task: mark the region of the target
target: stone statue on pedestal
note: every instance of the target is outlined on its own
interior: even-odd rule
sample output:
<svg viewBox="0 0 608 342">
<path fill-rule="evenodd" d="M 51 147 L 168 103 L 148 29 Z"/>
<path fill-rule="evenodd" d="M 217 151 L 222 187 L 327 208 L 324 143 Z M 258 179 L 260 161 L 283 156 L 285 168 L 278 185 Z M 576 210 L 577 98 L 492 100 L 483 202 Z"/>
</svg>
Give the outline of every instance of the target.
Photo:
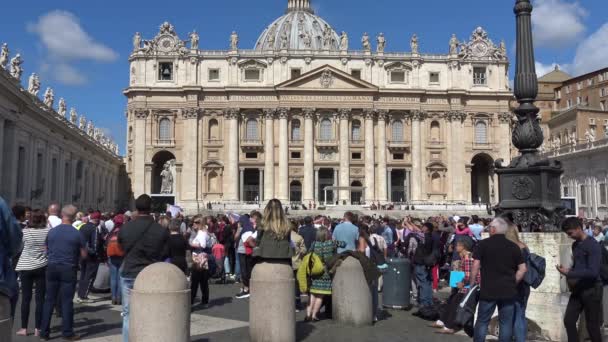
<svg viewBox="0 0 608 342">
<path fill-rule="evenodd" d="M 594 143 L 596 138 L 595 133 L 596 132 L 592 129 L 590 130 L 586 130 L 585 137 L 587 141 L 588 144 L 590 144 Z"/>
<path fill-rule="evenodd" d="M 377 38 L 377 52 L 379 53 L 383 53 L 385 49 L 386 44 L 386 40 L 383 33 L 380 33 Z"/>
<path fill-rule="evenodd" d="M 348 36 L 346 32 L 343 31 L 340 37 L 340 41 L 339 48 L 341 51 L 346 51 L 348 50 L 349 42 Z"/>
<path fill-rule="evenodd" d="M 81 115 L 79 121 L 79 129 L 83 131 L 85 131 L 86 127 L 86 117 L 83 115 Z"/>
<path fill-rule="evenodd" d="M 20 66 L 23 64 L 23 60 L 21 59 L 21 55 L 18 53 L 15 57 L 11 59 L 11 75 L 16 79 L 19 81 L 21 80 L 21 76 L 23 72 L 23 68 Z"/>
<path fill-rule="evenodd" d="M 137 31 L 133 38 L 133 51 L 137 52 L 138 51 L 141 49 L 142 38 L 140 33 L 138 32 Z"/>
<path fill-rule="evenodd" d="M 288 46 L 288 37 L 286 33 L 284 31 L 281 35 L 281 38 L 280 47 L 282 50 L 286 50 Z"/>
<path fill-rule="evenodd" d="M 94 126 L 92 122 L 93 121 L 89 121 L 87 125 L 87 134 L 92 137 L 94 136 Z"/>
<path fill-rule="evenodd" d="M 64 99 L 65 98 L 60 98 L 58 106 L 58 114 L 62 116 L 63 117 L 65 117 L 67 108 L 66 103 Z M 74 121 L 73 123 L 75 123 Z"/>
<path fill-rule="evenodd" d="M 170 163 L 168 162 L 164 164 L 163 170 L 160 175 L 161 177 L 161 188 L 160 193 L 163 194 L 172 194 L 173 192 L 173 175 L 170 169 Z"/>
<path fill-rule="evenodd" d="M 577 141 L 576 134 L 574 131 L 570 133 L 570 143 L 572 147 L 576 147 L 578 143 Z"/>
<path fill-rule="evenodd" d="M 411 53 L 414 54 L 418 54 L 419 50 L 418 51 L 419 45 L 418 39 L 416 34 L 414 34 L 411 39 L 410 43 L 411 47 Z"/>
<path fill-rule="evenodd" d="M 44 103 L 48 108 L 52 109 L 54 104 L 54 93 L 52 89 L 53 88 L 48 87 L 47 88 L 44 94 Z"/>
<path fill-rule="evenodd" d="M 0 51 L 0 67 L 6 69 L 9 59 L 9 51 L 7 43 L 3 43 L 2 47 Z"/>
<path fill-rule="evenodd" d="M 234 51 L 238 50 L 239 37 L 235 30 L 231 34 L 230 38 L 230 42 L 231 50 Z"/>
<path fill-rule="evenodd" d="M 304 31 L 301 35 L 303 43 L 305 48 L 311 48 L 312 41 L 310 35 L 307 31 Z"/>
<path fill-rule="evenodd" d="M 194 32 L 190 33 L 190 41 L 191 47 L 190 45 L 191 50 L 198 50 L 199 46 L 199 36 L 197 32 L 196 31 L 192 31 Z"/>
<path fill-rule="evenodd" d="M 28 81 L 28 92 L 33 95 L 36 96 L 38 95 L 40 88 L 40 81 L 38 76 L 36 73 L 32 73 Z"/>
<path fill-rule="evenodd" d="M 331 27 L 327 24 L 326 23 L 323 33 L 323 49 L 328 50 L 329 50 L 332 44 L 333 39 L 334 40 Z"/>
<path fill-rule="evenodd" d="M 450 40 L 449 44 L 450 48 L 449 53 L 451 55 L 456 55 L 458 54 L 458 50 L 459 42 L 455 34 L 453 34 Z"/>
<path fill-rule="evenodd" d="M 369 37 L 367 33 L 364 33 L 364 34 L 361 40 L 362 44 L 363 50 L 367 52 L 371 51 L 371 45 L 369 41 Z"/>
<path fill-rule="evenodd" d="M 71 123 L 76 125 L 77 121 L 77 114 L 74 108 L 72 108 L 70 112 L 70 119 L 69 119 Z"/>
</svg>

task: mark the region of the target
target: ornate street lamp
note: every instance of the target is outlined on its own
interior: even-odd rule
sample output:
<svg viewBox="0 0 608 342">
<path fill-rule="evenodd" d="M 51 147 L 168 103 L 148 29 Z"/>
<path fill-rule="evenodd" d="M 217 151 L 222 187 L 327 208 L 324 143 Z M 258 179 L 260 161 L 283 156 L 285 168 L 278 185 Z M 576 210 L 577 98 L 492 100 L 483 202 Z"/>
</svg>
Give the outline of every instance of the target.
<svg viewBox="0 0 608 342">
<path fill-rule="evenodd" d="M 517 118 L 512 134 L 512 143 L 518 148 L 520 155 L 512 160 L 508 167 L 501 166 L 502 160 L 496 161 L 496 172 L 499 178 L 499 203 L 495 210 L 497 215 L 507 215 L 512 217 L 513 221 L 525 231 L 531 231 L 538 227 L 546 231 L 556 231 L 563 216 L 560 189 L 560 177 L 563 172 L 560 161 L 541 160 L 538 149 L 543 143 L 543 134 L 538 116 L 539 109 L 533 104 L 538 94 L 538 85 L 535 64 L 532 35 L 531 16 L 533 7 L 529 0 L 517 0 L 514 8 L 517 24 L 516 69 L 514 84 L 514 93 L 519 105 L 514 111 Z"/>
</svg>

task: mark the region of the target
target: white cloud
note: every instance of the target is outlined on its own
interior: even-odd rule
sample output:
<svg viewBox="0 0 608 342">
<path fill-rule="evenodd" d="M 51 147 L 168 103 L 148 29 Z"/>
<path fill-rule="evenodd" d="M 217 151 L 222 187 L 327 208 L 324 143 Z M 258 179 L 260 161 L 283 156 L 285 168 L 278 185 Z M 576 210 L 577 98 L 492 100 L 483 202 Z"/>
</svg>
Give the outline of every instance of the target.
<svg viewBox="0 0 608 342">
<path fill-rule="evenodd" d="M 577 2 L 569 2 L 561 0 L 534 0 L 535 9 L 532 14 L 534 39 L 536 44 L 540 47 L 556 48 L 557 49 L 566 47 L 575 43 L 584 33 L 586 29 L 582 19 L 587 15 L 587 11 Z"/>
<path fill-rule="evenodd" d="M 549 73 L 554 70 L 556 66 L 563 71 L 568 72 L 571 66 L 568 64 L 557 64 L 559 63 L 544 64 L 540 62 L 536 61 L 535 65 L 537 77 L 541 77 Z"/>
<path fill-rule="evenodd" d="M 40 17 L 36 23 L 29 23 L 27 26 L 28 31 L 37 34 L 43 44 L 51 55 L 56 58 L 72 60 L 91 60 L 103 62 L 110 62 L 114 61 L 118 58 L 118 54 L 110 48 L 102 44 L 95 41 L 82 27 L 78 18 L 70 12 L 57 10 L 48 13 Z"/>
<path fill-rule="evenodd" d="M 574 60 L 572 70 L 573 74 L 578 75 L 584 74 L 602 68 L 608 67 L 608 21 L 596 31 L 588 37 L 578 46 Z"/>
<path fill-rule="evenodd" d="M 59 63 L 60 64 L 53 65 L 50 70 L 52 77 L 63 84 L 75 86 L 80 85 L 86 84 L 88 80 L 86 76 L 75 68 L 67 64 Z"/>
</svg>

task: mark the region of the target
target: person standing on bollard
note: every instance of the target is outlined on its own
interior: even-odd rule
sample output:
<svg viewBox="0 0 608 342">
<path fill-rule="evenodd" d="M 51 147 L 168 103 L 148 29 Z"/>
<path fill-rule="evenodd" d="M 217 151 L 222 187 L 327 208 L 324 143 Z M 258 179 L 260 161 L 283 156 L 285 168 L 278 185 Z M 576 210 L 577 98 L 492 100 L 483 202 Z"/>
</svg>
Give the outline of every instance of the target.
<svg viewBox="0 0 608 342">
<path fill-rule="evenodd" d="M 164 251 L 166 250 L 169 239 L 169 232 L 161 226 L 155 222 L 153 218 L 150 214 L 151 210 L 152 200 L 150 196 L 144 194 L 138 197 L 135 202 L 137 213 L 135 220 L 131 221 L 124 225 L 119 233 L 118 240 L 125 254 L 120 276 L 122 285 L 123 327 L 122 331 L 123 335 L 123 341 L 128 342 L 129 338 L 129 301 L 131 292 L 137 275 L 146 267 L 154 263 L 162 261 Z"/>
<path fill-rule="evenodd" d="M 50 230 L 46 240 L 48 259 L 48 264 L 46 276 L 46 294 L 41 326 L 40 336 L 41 340 L 49 340 L 50 326 L 53 310 L 58 299 L 61 307 L 62 327 L 62 339 L 73 341 L 80 340 L 80 336 L 76 335 L 73 330 L 74 315 L 73 302 L 77 280 L 76 275 L 79 261 L 87 257 L 87 251 L 82 236 L 78 230 L 72 226 L 78 209 L 72 205 L 67 205 L 61 211 L 61 224 Z"/>
<path fill-rule="evenodd" d="M 11 211 L 2 197 L 0 197 L 0 297 L 7 297 L 11 304 L 11 318 L 13 318 L 15 313 L 15 308 L 18 297 L 18 288 L 17 277 L 13 265 L 13 259 L 20 251 L 22 244 L 22 231 L 20 226 L 13 216 Z"/>
<path fill-rule="evenodd" d="M 278 263 L 291 266 L 291 259 L 294 253 L 291 243 L 291 225 L 287 219 L 281 203 L 278 199 L 271 199 L 265 207 L 262 219 L 257 225 L 257 234 L 254 251 L 254 256 L 258 258 L 257 262 Z"/>
</svg>

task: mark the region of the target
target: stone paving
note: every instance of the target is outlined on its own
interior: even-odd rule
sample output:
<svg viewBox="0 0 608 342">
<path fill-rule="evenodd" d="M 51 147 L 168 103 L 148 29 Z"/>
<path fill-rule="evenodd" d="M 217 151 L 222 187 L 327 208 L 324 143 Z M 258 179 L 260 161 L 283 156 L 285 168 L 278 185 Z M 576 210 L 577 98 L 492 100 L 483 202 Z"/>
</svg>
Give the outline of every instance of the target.
<svg viewBox="0 0 608 342">
<path fill-rule="evenodd" d="M 444 342 L 448 340 L 457 342 L 470 340 L 467 336 L 458 335 L 449 337 L 435 334 L 428 326 L 429 322 L 424 321 L 412 316 L 410 311 L 384 311 L 379 322 L 374 327 L 357 328 L 339 325 L 330 320 L 313 323 L 304 322 L 305 313 L 301 312 L 297 314 L 297 341 L 415 341 Z M 215 342 L 248 341 L 248 331 L 249 301 L 245 299 L 235 299 L 234 294 L 238 293 L 238 285 L 211 285 L 210 292 L 211 296 L 210 305 L 206 310 L 195 306 L 191 318 L 191 330 L 192 342 Z M 85 305 L 75 305 L 75 332 L 83 337 L 83 341 L 98 342 L 120 342 L 121 324 L 120 307 L 110 305 L 108 296 L 92 297 L 96 299 L 94 303 Z M 60 340 L 60 319 L 53 318 L 51 336 L 54 340 Z M 27 337 L 14 337 L 15 342 L 31 342 L 40 340 L 32 336 Z M 33 324 L 33 305 L 29 324 Z M 17 325 L 19 325 L 19 312 L 17 312 Z"/>
</svg>

